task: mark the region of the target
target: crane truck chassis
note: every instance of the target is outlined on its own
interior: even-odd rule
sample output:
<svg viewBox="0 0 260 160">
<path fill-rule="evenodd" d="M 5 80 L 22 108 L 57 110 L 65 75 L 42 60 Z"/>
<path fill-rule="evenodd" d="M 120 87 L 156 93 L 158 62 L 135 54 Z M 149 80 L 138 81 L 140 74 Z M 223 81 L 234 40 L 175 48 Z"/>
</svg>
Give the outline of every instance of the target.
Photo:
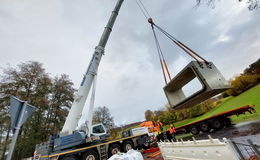
<svg viewBox="0 0 260 160">
<path fill-rule="evenodd" d="M 135 135 L 110 141 L 105 141 L 107 140 L 102 141 L 93 139 L 89 140 L 90 139 L 86 139 L 86 143 L 85 143 L 81 145 L 72 147 L 72 148 L 59 151 L 53 152 L 54 143 L 53 142 L 53 138 L 49 138 L 51 139 L 49 141 L 42 144 L 38 144 L 35 151 L 34 156 L 34 160 L 78 160 L 82 159 L 87 160 L 105 160 L 107 159 L 114 154 L 118 153 L 119 152 L 126 152 L 131 149 L 140 149 L 146 147 L 149 142 L 149 137 L 147 133 L 144 134 L 136 135 Z"/>
</svg>

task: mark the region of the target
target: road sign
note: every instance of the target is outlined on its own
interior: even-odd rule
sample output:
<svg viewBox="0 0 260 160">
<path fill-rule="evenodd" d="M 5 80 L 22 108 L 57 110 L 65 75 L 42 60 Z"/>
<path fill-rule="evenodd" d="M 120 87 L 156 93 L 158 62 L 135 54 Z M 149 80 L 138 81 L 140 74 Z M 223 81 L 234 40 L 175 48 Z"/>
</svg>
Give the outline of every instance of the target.
<svg viewBox="0 0 260 160">
<path fill-rule="evenodd" d="M 27 104 L 26 102 L 19 99 L 13 96 L 12 96 L 10 100 L 10 110 L 11 122 L 11 126 L 13 130 L 18 126 L 19 119 L 21 119 L 21 124 L 19 125 L 23 125 L 33 112 L 37 110 L 37 108 L 31 105 Z M 25 109 L 23 117 L 21 117 L 21 113 L 23 109 L 23 105 L 25 108 Z M 25 102 L 26 104 L 25 106 L 24 106 Z"/>
<path fill-rule="evenodd" d="M 7 159 L 7 160 L 11 160 L 13 151 L 15 146 L 16 141 L 19 133 L 20 128 L 26 121 L 31 115 L 31 114 L 37 110 L 37 108 L 31 105 L 27 104 L 27 102 L 25 101 L 23 101 L 13 96 L 12 96 L 10 100 L 10 110 L 11 122 L 11 126 L 13 130 L 14 133 L 12 137 L 12 141 L 10 145 L 8 154 Z"/>
</svg>

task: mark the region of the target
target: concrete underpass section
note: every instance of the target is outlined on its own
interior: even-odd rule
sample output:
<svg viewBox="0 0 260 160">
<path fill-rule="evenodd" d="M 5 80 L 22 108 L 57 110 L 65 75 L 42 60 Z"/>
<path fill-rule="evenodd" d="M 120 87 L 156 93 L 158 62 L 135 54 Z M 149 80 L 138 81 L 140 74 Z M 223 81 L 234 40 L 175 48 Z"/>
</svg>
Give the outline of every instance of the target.
<svg viewBox="0 0 260 160">
<path fill-rule="evenodd" d="M 144 154 L 145 160 L 157 159 L 158 160 L 175 160 L 190 159 L 194 160 L 198 159 L 203 160 L 223 160 L 230 159 L 243 160 L 256 159 L 260 157 L 260 121 L 251 121 L 249 122 L 245 122 L 234 125 L 225 129 L 213 132 L 210 137 L 205 133 L 197 135 L 193 137 L 188 137 L 183 140 L 179 139 L 178 142 L 159 142 L 160 154 L 154 158 L 150 158 L 152 154 Z M 227 138 L 221 138 L 225 136 Z"/>
<path fill-rule="evenodd" d="M 208 65 L 204 62 L 200 62 L 200 65 L 197 61 L 192 61 L 181 71 L 164 87 L 164 91 L 170 105 L 175 109 L 188 108 L 200 103 L 220 93 L 221 93 L 230 87 L 228 83 L 220 72 L 212 62 L 208 62 Z M 197 91 L 191 95 L 189 96 L 185 95 L 183 91 L 183 88 L 190 82 L 195 79 L 196 78 L 197 78 L 201 84 L 202 88 Z"/>
<path fill-rule="evenodd" d="M 169 142 L 159 142 L 158 144 L 164 160 L 183 160 L 187 159 L 200 160 L 225 160 L 223 159 L 231 160 L 239 160 L 239 155 L 233 147 L 232 143 L 228 140 L 224 138 L 223 140 L 209 138 L 208 140 L 195 140 L 191 141 Z"/>
<path fill-rule="evenodd" d="M 193 141 L 168 142 L 160 142 L 158 143 L 160 150 L 162 159 L 160 157 L 157 159 L 172 160 L 184 160 L 188 159 L 199 160 L 252 160 L 258 160 L 260 157 L 260 134 L 235 138 L 231 139 L 212 139 L 211 137 L 207 140 L 197 140 L 193 139 Z"/>
</svg>

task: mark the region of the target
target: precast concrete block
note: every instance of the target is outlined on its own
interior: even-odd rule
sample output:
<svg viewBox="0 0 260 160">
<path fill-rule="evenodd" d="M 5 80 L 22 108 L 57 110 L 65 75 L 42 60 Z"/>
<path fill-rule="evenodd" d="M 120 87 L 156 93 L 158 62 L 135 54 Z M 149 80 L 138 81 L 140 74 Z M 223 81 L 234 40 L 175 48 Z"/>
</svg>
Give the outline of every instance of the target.
<svg viewBox="0 0 260 160">
<path fill-rule="evenodd" d="M 209 62 L 209 64 L 204 63 L 206 62 L 201 62 L 201 64 L 195 61 L 192 61 L 181 71 L 164 87 L 164 91 L 171 107 L 175 109 L 179 109 L 191 107 L 204 101 L 230 88 L 230 87 L 229 83 L 228 83 L 220 72 L 212 62 Z M 186 85 L 195 78 L 197 78 L 201 84 L 202 88 L 191 95 L 186 97 L 183 91 L 183 87 Z"/>
</svg>

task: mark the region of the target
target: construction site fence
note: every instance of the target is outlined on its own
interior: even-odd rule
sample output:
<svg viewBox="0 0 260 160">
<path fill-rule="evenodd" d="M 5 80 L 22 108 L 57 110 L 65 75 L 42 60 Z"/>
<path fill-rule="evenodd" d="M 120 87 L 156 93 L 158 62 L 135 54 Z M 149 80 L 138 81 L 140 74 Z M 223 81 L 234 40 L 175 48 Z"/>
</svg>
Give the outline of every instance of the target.
<svg viewBox="0 0 260 160">
<path fill-rule="evenodd" d="M 260 160 L 260 145 L 255 144 L 249 139 L 247 141 L 248 143 L 247 144 L 239 142 L 236 142 L 232 140 L 231 141 L 234 147 L 234 148 L 239 155 L 240 159 L 243 160 Z"/>
</svg>

